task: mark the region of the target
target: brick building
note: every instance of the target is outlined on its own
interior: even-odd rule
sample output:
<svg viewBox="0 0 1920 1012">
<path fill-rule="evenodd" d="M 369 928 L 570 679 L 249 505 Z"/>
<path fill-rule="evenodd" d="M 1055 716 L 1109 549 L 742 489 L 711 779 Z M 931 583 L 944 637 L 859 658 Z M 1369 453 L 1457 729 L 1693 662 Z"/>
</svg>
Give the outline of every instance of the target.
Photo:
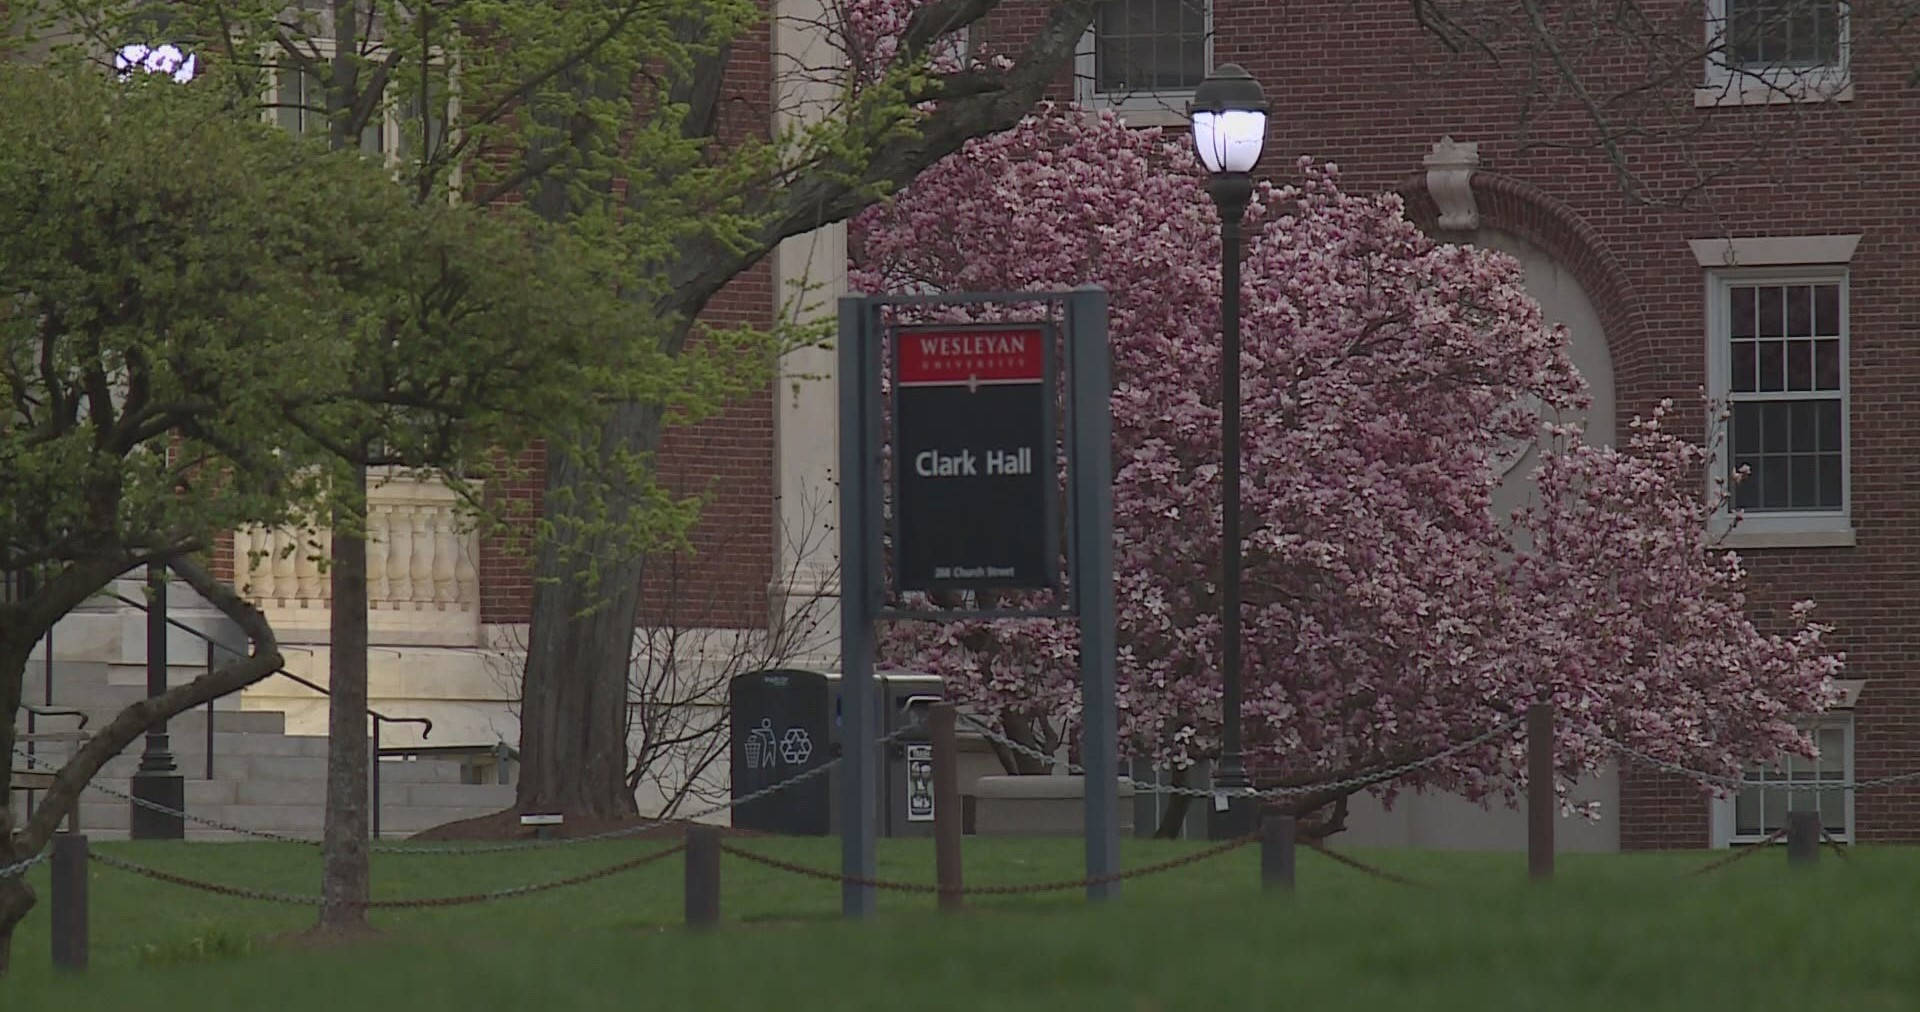
<svg viewBox="0 0 1920 1012">
<path fill-rule="evenodd" d="M 1265 83 L 1273 108 L 1262 174 L 1283 180 L 1301 153 L 1340 163 L 1347 188 L 1402 193 L 1410 215 L 1440 239 L 1497 247 L 1522 259 L 1531 291 L 1574 336 L 1574 359 L 1594 389 L 1590 433 L 1605 437 L 1667 397 L 1698 427 L 1697 390 L 1735 401 L 1730 455 L 1755 471 L 1743 494 L 1749 518 L 1726 541 L 1751 561 L 1760 611 L 1812 595 L 1850 658 L 1847 703 L 1817 723 L 1825 759 L 1788 773 L 1821 780 L 1865 779 L 1920 768 L 1920 682 L 1904 668 L 1905 645 L 1920 622 L 1900 607 L 1920 549 L 1906 532 L 1904 450 L 1920 440 L 1920 414 L 1899 410 L 1920 369 L 1898 355 L 1920 311 L 1920 282 L 1902 270 L 1907 215 L 1920 205 L 1919 100 L 1895 45 L 1869 45 L 1841 4 L 1681 0 L 1653 7 L 1672 34 L 1638 41 L 1668 54 L 1659 74 L 1628 38 L 1587 44 L 1579 73 L 1602 97 L 1626 95 L 1602 126 L 1633 132 L 1614 157 L 1590 143 L 1597 123 L 1577 102 L 1532 95 L 1514 74 L 1445 48 L 1396 0 L 1302 6 L 1216 0 L 1109 0 L 1055 97 L 1119 110 L 1131 124 L 1183 127 L 1186 98 L 1212 65 L 1237 62 Z M 710 491 L 693 576 L 716 626 L 760 627 L 790 599 L 830 590 L 836 542 L 828 535 L 837 444 L 832 352 L 790 355 L 770 391 L 671 441 L 661 467 L 681 488 Z M 1570 845 L 1600 849 L 1718 845 L 1759 839 L 1784 822 L 1784 796 L 1757 786 L 1718 803 L 1673 779 L 1630 768 L 1583 784 L 1578 795 L 1603 802 L 1602 822 L 1562 831 Z M 794 126 L 830 81 L 796 71 L 831 59 L 816 0 L 780 0 L 772 23 L 736 50 L 728 85 L 735 131 Z M 839 224 L 790 240 L 714 303 L 715 317 L 763 322 L 798 284 L 811 287 L 806 313 L 825 313 L 845 287 L 846 229 Z M 1482 814 L 1447 798 L 1410 798 L 1388 813 L 1363 806 L 1352 820 L 1361 841 L 1455 846 L 1508 845 L 1520 838 L 1512 813 Z M 474 610 L 451 643 L 396 648 L 507 655 L 528 611 L 527 568 L 500 544 L 478 544 Z M 1891 787 L 1848 798 L 1840 790 L 1816 795 L 1830 829 L 1842 838 L 1875 841 L 1920 837 L 1920 790 Z M 1008 2 L 971 33 L 973 43 L 1012 49 L 1045 21 L 1043 2 Z M 513 494 L 537 497 L 537 474 Z"/>
<path fill-rule="evenodd" d="M 1524 117 L 1518 75 L 1446 49 L 1396 0 L 1287 5 L 1257 0 L 1108 0 L 1055 97 L 1119 109 L 1130 124 L 1183 126 L 1186 98 L 1214 64 L 1238 62 L 1264 82 L 1273 107 L 1262 175 L 1284 180 L 1300 153 L 1340 163 L 1347 188 L 1401 192 L 1412 217 L 1441 239 L 1503 248 L 1526 264 L 1529 288 L 1575 338 L 1574 358 L 1595 390 L 1590 432 L 1611 433 L 1664 397 L 1691 408 L 1701 387 L 1736 402 L 1730 456 L 1752 467 L 1747 521 L 1727 538 L 1755 570 L 1757 609 L 1811 595 L 1850 659 L 1847 703 L 1818 722 L 1825 759 L 1789 773 L 1818 780 L 1867 779 L 1920 768 L 1920 677 L 1905 668 L 1920 619 L 1904 602 L 1920 561 L 1907 504 L 1916 482 L 1900 461 L 1920 440 L 1920 413 L 1902 407 L 1920 380 L 1920 364 L 1900 354 L 1920 318 L 1920 277 L 1905 266 L 1920 187 L 1920 97 L 1892 40 L 1869 39 L 1837 0 L 1677 0 L 1648 6 L 1680 27 L 1662 50 L 1674 72 L 1641 91 L 1651 62 L 1621 40 L 1577 54 L 1600 95 L 1634 95 L 1608 123 L 1634 132 L 1614 160 L 1590 143 L 1596 123 L 1578 102 L 1541 96 Z M 789 355 L 770 389 L 669 440 L 660 467 L 680 489 L 710 494 L 686 582 L 653 581 L 648 613 L 698 587 L 697 623 L 748 630 L 833 586 L 832 490 L 837 448 L 833 353 L 815 349 Z M 509 682 L 529 612 L 530 572 L 509 544 L 462 535 L 444 491 L 400 482 L 375 494 L 373 525 L 390 553 L 372 560 L 373 699 L 442 722 L 441 741 L 516 739 Z M 1562 832 L 1573 845 L 1600 849 L 1718 845 L 1758 839 L 1783 823 L 1783 795 L 1758 786 L 1711 804 L 1684 782 L 1629 768 L 1580 787 L 1608 813 L 1599 824 Z M 725 110 L 734 135 L 796 126 L 833 85 L 812 69 L 832 58 L 820 0 L 775 0 L 773 21 L 734 47 Z M 801 284 L 811 289 L 803 314 L 825 314 L 845 288 L 846 228 L 838 224 L 790 240 L 713 302 L 714 319 L 764 324 Z M 1442 798 L 1416 798 L 1353 818 L 1361 841 L 1434 845 L 1512 845 L 1518 820 Z M 253 576 L 298 673 L 325 677 L 325 580 L 290 560 Z M 1920 786 L 1817 795 L 1829 828 L 1844 839 L 1884 841 L 1920 838 Z M 972 33 L 972 42 L 1011 48 L 1045 21 L 1040 0 L 1010 0 Z M 325 727 L 321 701 L 270 680 L 248 692 L 248 706 L 285 710 L 291 727 Z M 538 499 L 539 458 L 509 496 Z"/>
<path fill-rule="evenodd" d="M 1797 780 L 1869 779 L 1920 768 L 1920 678 L 1907 668 L 1920 617 L 1904 601 L 1920 559 L 1908 506 L 1915 480 L 1902 462 L 1920 436 L 1920 415 L 1903 404 L 1920 375 L 1910 354 L 1920 303 L 1910 219 L 1920 204 L 1920 94 L 1906 83 L 1913 67 L 1881 25 L 1852 25 L 1846 3 L 1715 0 L 1653 4 L 1641 37 L 1565 34 L 1567 53 L 1599 113 L 1566 96 L 1550 65 L 1541 72 L 1560 96 L 1526 86 L 1527 54 L 1510 32 L 1494 45 L 1517 70 L 1499 70 L 1475 52 L 1451 53 L 1397 0 L 1308 5 L 1214 0 L 1116 0 L 1102 7 L 1062 98 L 1119 109 L 1130 123 L 1178 126 L 1193 88 L 1213 65 L 1238 62 L 1264 83 L 1272 108 L 1262 175 L 1285 181 L 1298 154 L 1339 163 L 1348 189 L 1400 192 L 1412 217 L 1440 240 L 1503 248 L 1526 264 L 1529 288 L 1574 336 L 1576 361 L 1595 389 L 1592 435 L 1615 433 L 1663 398 L 1672 398 L 1700 432 L 1699 389 L 1733 403 L 1727 458 L 1753 469 L 1739 496 L 1747 519 L 1725 538 L 1755 572 L 1755 607 L 1766 616 L 1794 598 L 1813 596 L 1849 658 L 1846 702 L 1814 723 L 1824 758 L 1785 770 Z M 1785 794 L 1756 786 L 1714 803 L 1676 779 L 1631 768 L 1581 787 L 1610 814 L 1575 833 L 1577 845 L 1599 848 L 1690 847 L 1758 840 L 1784 823 Z M 1517 839 L 1517 819 L 1472 814 L 1450 799 L 1426 798 L 1356 815 L 1356 835 L 1375 841 L 1479 846 Z M 1886 841 L 1920 838 L 1920 788 L 1895 786 L 1861 793 L 1817 792 L 1824 823 L 1843 840 Z M 995 14 L 985 37 L 1010 41 L 1037 29 L 1044 8 L 1028 5 Z M 1593 144 L 1597 117 L 1627 136 L 1615 157 Z"/>
</svg>

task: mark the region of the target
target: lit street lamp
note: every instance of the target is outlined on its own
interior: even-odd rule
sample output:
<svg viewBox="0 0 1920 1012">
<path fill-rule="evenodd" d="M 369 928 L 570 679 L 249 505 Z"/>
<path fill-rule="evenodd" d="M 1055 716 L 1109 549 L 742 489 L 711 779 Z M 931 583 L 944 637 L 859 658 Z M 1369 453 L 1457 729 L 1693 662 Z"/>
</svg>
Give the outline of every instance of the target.
<svg viewBox="0 0 1920 1012">
<path fill-rule="evenodd" d="M 1252 830 L 1256 804 L 1240 792 L 1250 786 L 1242 749 L 1241 722 L 1241 575 L 1240 306 L 1240 270 L 1243 216 L 1253 190 L 1251 173 L 1262 153 L 1267 127 L 1267 107 L 1260 84 L 1238 64 L 1222 64 L 1197 87 L 1190 109 L 1196 155 L 1210 174 L 1208 190 L 1221 215 L 1223 247 L 1222 376 L 1223 503 L 1221 599 L 1223 692 L 1223 735 L 1220 762 L 1214 778 L 1215 796 L 1208 822 L 1211 838 L 1238 837 Z"/>
<path fill-rule="evenodd" d="M 185 810 L 184 776 L 179 772 L 170 748 L 170 738 L 165 721 L 149 727 L 137 770 L 131 779 L 130 837 L 137 839 L 184 839 L 184 822 L 181 816 L 168 813 Z M 149 563 L 146 570 L 148 597 L 146 620 L 147 660 L 147 696 L 153 699 L 168 690 L 168 665 L 167 590 L 165 565 Z M 114 55 L 114 68 L 122 80 L 137 72 L 166 74 L 176 83 L 187 83 L 195 75 L 197 59 L 174 45 L 129 44 L 121 47 Z"/>
</svg>

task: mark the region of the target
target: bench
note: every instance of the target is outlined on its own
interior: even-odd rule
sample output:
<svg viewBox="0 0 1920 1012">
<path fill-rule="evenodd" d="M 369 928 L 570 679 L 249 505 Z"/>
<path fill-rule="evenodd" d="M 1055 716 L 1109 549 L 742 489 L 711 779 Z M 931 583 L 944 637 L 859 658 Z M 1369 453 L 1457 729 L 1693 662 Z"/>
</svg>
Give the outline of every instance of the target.
<svg viewBox="0 0 1920 1012">
<path fill-rule="evenodd" d="M 44 743 L 64 743 L 70 746 L 76 746 L 90 737 L 84 729 L 89 719 L 83 711 L 26 704 L 22 706 L 28 717 L 28 730 L 14 734 L 15 747 Z M 41 768 L 23 768 L 23 764 L 16 755 L 10 769 L 10 791 L 25 792 L 27 815 L 31 815 L 35 793 L 51 788 L 55 775 L 53 771 Z M 49 717 L 78 717 L 78 726 L 74 729 L 45 731 L 38 729 L 39 720 Z M 69 818 L 70 826 L 77 829 L 78 805 Z"/>
<path fill-rule="evenodd" d="M 382 747 L 377 753 L 381 759 L 411 760 L 416 759 L 452 759 L 460 762 L 463 784 L 484 784 L 490 773 L 501 786 L 511 783 L 511 764 L 519 758 L 518 751 L 502 742 L 484 745 L 434 745 Z"/>
</svg>

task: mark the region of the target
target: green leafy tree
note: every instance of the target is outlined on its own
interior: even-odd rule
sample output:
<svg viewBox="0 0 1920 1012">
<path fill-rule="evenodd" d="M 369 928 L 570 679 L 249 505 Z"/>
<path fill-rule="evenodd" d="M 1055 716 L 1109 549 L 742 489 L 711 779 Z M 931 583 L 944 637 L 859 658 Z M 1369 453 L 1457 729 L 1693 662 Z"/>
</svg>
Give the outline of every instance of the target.
<svg viewBox="0 0 1920 1012">
<path fill-rule="evenodd" d="M 1010 125 L 1040 96 L 1088 23 L 1093 0 L 1074 0 L 1012 71 L 931 67 L 936 48 L 994 5 L 976 1 L 936 3 L 890 29 L 887 56 L 824 89 L 802 125 L 774 133 L 730 124 L 723 115 L 735 42 L 762 15 L 752 0 L 575 0 L 563 3 L 454 0 L 424 5 L 340 0 L 289 7 L 277 0 L 185 0 L 164 5 L 164 25 L 149 4 L 44 0 L 39 10 L 99 59 L 129 40 L 167 40 L 203 60 L 201 74 L 243 105 L 340 150 L 378 151 L 416 203 L 517 204 L 613 259 L 618 292 L 659 368 L 651 388 L 628 386 L 604 418 L 551 438 L 524 689 L 520 804 L 602 816 L 627 813 L 625 702 L 628 664 L 645 552 L 676 545 L 694 505 L 663 493 L 646 468 L 667 427 L 762 387 L 787 335 L 699 326 L 699 313 L 720 288 L 783 239 L 853 214 L 970 137 Z M 351 899 L 365 893 L 364 732 L 360 708 L 365 677 L 362 545 L 350 533 L 355 504 L 336 496 L 333 572 L 332 739 L 325 924 L 357 923 Z M 822 31 L 829 47 L 852 52 L 883 23 L 836 16 Z M 333 445 L 349 468 L 359 468 L 369 441 Z"/>
<path fill-rule="evenodd" d="M 469 490 L 485 480 L 488 461 L 551 428 L 594 425 L 607 394 L 634 395 L 622 378 L 644 375 L 649 352 L 612 289 L 613 260 L 531 215 L 412 200 L 378 166 L 304 144 L 235 107 L 219 90 L 140 76 L 119 82 L 91 67 L 62 62 L 49 66 L 0 65 L 0 546 L 0 572 L 32 575 L 32 593 L 0 602 L 0 750 L 11 755 L 28 653 L 62 616 L 137 566 L 166 564 L 241 626 L 254 642 L 249 656 L 125 709 L 75 751 L 30 819 L 17 828 L 0 808 L 0 867 L 38 853 L 91 778 L 151 724 L 252 683 L 282 663 L 265 619 L 197 562 L 221 533 L 251 525 L 357 524 L 363 492 L 343 447 L 365 447 L 359 463 L 441 467 Z M 0 878 L 0 966 L 13 928 L 34 902 L 22 878 Z"/>
</svg>

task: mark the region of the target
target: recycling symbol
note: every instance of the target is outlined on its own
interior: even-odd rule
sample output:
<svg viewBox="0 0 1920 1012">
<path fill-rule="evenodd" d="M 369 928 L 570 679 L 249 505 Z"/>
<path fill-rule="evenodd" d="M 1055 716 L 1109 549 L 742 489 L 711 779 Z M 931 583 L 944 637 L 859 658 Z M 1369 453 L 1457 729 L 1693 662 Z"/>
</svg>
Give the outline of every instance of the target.
<svg viewBox="0 0 1920 1012">
<path fill-rule="evenodd" d="M 800 727 L 794 727 L 786 730 L 780 742 L 780 756 L 788 765 L 798 765 L 806 763 L 812 752 L 812 742 L 806 730 Z"/>
</svg>

